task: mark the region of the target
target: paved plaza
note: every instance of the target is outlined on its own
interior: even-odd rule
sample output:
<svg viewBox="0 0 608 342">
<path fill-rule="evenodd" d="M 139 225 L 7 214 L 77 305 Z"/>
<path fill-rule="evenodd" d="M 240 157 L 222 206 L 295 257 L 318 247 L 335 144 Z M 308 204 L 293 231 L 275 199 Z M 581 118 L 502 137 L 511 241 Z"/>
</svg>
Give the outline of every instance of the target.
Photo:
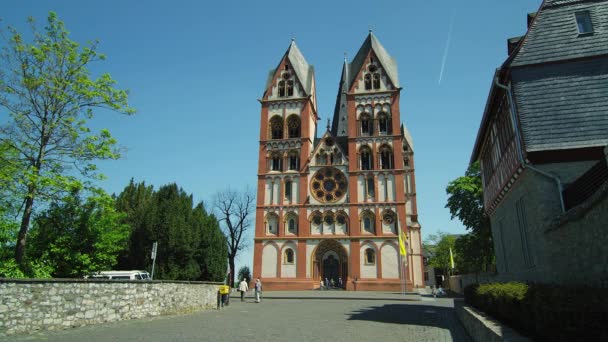
<svg viewBox="0 0 608 342">
<path fill-rule="evenodd" d="M 31 336 L 12 337 L 11 341 L 169 341 L 336 341 L 469 341 L 469 338 L 455 316 L 452 299 L 425 297 L 415 294 L 407 294 L 368 292 L 322 291 L 265 292 L 262 303 L 256 304 L 250 295 L 243 304 L 237 296 L 232 297 L 230 305 L 221 309 L 176 316 L 165 316 L 151 319 L 127 321 L 61 331 L 42 333 Z"/>
</svg>

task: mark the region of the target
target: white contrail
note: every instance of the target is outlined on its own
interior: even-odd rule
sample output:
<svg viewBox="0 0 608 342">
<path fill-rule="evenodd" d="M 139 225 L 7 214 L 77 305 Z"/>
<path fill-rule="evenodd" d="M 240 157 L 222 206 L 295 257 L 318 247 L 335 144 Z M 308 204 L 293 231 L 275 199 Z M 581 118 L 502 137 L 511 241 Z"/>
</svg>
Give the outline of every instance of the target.
<svg viewBox="0 0 608 342">
<path fill-rule="evenodd" d="M 440 86 L 442 79 L 443 73 L 444 71 L 448 53 L 453 27 L 454 22 L 455 12 L 454 12 L 451 17 L 450 24 L 448 32 L 448 35 L 444 51 L 441 67 L 438 83 Z"/>
</svg>

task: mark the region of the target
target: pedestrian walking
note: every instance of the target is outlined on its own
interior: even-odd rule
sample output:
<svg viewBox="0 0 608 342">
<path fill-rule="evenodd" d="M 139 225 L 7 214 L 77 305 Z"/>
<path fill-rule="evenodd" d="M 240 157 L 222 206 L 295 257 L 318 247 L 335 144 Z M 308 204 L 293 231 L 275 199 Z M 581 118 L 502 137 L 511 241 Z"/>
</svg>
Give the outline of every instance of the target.
<svg viewBox="0 0 608 342">
<path fill-rule="evenodd" d="M 324 290 L 324 284 L 323 280 L 320 280 L 320 290 Z"/>
<path fill-rule="evenodd" d="M 260 303 L 261 301 L 262 283 L 261 283 L 259 278 L 257 278 L 254 286 L 255 292 L 255 297 L 256 297 L 255 301 L 256 303 Z"/>
<path fill-rule="evenodd" d="M 247 278 L 243 278 L 239 285 L 239 290 L 241 293 L 241 302 L 244 302 L 244 298 L 245 294 L 248 290 Z"/>
</svg>

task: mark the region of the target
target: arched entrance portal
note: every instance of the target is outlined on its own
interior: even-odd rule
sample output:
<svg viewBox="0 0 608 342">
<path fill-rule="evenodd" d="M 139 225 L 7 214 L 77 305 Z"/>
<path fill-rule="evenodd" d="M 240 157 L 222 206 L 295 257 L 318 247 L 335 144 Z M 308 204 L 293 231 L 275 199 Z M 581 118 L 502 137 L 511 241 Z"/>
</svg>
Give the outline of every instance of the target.
<svg viewBox="0 0 608 342">
<path fill-rule="evenodd" d="M 329 281 L 334 280 L 335 286 L 338 286 L 339 279 L 341 278 L 343 287 L 345 287 L 348 274 L 348 257 L 345 248 L 335 240 L 324 240 L 318 245 L 313 254 L 313 278 L 317 281 L 328 279 Z"/>
</svg>

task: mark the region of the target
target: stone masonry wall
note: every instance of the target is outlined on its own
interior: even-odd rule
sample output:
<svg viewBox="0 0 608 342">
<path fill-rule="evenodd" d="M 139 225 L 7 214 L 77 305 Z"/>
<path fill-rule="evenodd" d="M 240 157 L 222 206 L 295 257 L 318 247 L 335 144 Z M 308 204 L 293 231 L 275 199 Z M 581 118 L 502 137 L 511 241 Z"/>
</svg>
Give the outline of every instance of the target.
<svg viewBox="0 0 608 342">
<path fill-rule="evenodd" d="M 512 280 L 569 285 L 583 285 L 608 288 L 608 277 L 605 272 L 608 261 L 608 235 L 606 230 L 608 219 L 608 184 L 597 190 L 593 196 L 582 204 L 565 213 L 561 213 L 558 190 L 554 181 L 531 170 L 525 170 L 506 196 L 491 218 L 498 273 L 496 281 Z M 550 166 L 543 165 L 546 171 L 560 174 L 560 178 L 572 181 L 575 177 L 570 174 L 579 174 L 585 171 L 591 164 L 580 163 L 564 164 L 559 172 Z M 525 204 L 525 229 L 521 229 L 515 203 L 520 200 Z M 528 263 L 524 256 L 526 244 L 528 251 Z"/>
<path fill-rule="evenodd" d="M 122 320 L 191 312 L 215 308 L 217 304 L 218 283 L 186 282 L 160 282 L 89 280 L 24 280 L 0 279 L 0 336 L 47 330 L 63 329 Z"/>
</svg>

